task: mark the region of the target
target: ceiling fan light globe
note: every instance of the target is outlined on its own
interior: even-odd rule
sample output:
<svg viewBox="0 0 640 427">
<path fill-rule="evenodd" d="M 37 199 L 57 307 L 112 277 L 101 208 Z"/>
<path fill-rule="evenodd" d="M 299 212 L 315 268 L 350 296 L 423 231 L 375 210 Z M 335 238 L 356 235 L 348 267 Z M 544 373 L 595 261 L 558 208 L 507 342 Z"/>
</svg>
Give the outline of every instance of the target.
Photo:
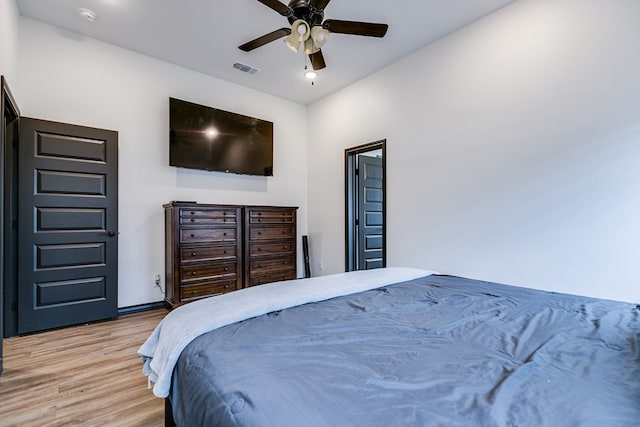
<svg viewBox="0 0 640 427">
<path fill-rule="evenodd" d="M 293 52 L 298 53 L 299 53 L 300 47 L 300 42 L 299 42 L 297 37 L 292 33 L 291 35 L 287 37 L 283 40 L 286 46 L 290 48 Z"/>
<path fill-rule="evenodd" d="M 305 41 L 304 46 L 304 53 L 305 55 L 309 55 L 317 52 L 321 49 L 314 42 L 311 38 L 310 38 Z"/>
<path fill-rule="evenodd" d="M 315 26 L 310 30 L 311 38 L 318 49 L 321 49 L 327 42 L 329 38 L 329 31 L 325 29 L 321 26 Z"/>
<path fill-rule="evenodd" d="M 303 42 L 307 40 L 310 36 L 311 32 L 309 26 L 306 21 L 300 19 L 292 22 L 292 35 L 295 35 L 299 42 Z"/>
</svg>

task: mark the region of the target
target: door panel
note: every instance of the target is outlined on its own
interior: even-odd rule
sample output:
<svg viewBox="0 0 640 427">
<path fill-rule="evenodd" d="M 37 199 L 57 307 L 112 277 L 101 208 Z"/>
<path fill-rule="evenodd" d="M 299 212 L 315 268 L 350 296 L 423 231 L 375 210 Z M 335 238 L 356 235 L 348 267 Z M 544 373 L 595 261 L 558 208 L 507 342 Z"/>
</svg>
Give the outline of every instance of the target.
<svg viewBox="0 0 640 427">
<path fill-rule="evenodd" d="M 19 154 L 19 203 L 18 332 L 23 333 L 109 318 L 117 316 L 117 132 L 27 118 L 21 118 Z"/>
<path fill-rule="evenodd" d="M 42 232 L 64 231 L 77 230 L 92 231 L 106 231 L 106 209 L 90 209 L 68 208 L 37 208 L 37 220 L 36 229 Z"/>
<path fill-rule="evenodd" d="M 382 181 L 383 175 L 381 158 L 359 155 L 358 161 L 358 269 L 370 269 L 383 267 L 383 192 Z"/>
</svg>

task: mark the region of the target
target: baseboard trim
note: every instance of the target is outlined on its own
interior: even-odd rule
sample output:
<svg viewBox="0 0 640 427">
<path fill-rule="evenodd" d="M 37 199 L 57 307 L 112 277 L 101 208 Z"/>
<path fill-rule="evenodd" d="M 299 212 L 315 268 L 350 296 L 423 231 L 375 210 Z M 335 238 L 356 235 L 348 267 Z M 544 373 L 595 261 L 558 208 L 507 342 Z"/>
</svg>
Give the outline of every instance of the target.
<svg viewBox="0 0 640 427">
<path fill-rule="evenodd" d="M 118 308 L 118 316 L 148 311 L 166 307 L 163 300 L 158 302 L 150 303 L 120 308 Z"/>
</svg>

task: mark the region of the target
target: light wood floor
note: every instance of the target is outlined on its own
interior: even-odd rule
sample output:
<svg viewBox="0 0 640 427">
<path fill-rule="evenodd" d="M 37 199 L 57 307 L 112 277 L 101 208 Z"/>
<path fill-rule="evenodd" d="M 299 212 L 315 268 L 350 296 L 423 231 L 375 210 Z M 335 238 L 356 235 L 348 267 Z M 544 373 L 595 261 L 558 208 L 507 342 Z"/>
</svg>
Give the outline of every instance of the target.
<svg viewBox="0 0 640 427">
<path fill-rule="evenodd" d="M 68 328 L 4 340 L 4 371 L 0 378 L 0 426 L 164 426 L 163 399 L 156 398 L 147 387 L 147 380 L 142 374 L 142 362 L 137 356 L 136 351 L 167 312 L 161 309 L 142 313 L 123 316 L 115 320 Z"/>
</svg>

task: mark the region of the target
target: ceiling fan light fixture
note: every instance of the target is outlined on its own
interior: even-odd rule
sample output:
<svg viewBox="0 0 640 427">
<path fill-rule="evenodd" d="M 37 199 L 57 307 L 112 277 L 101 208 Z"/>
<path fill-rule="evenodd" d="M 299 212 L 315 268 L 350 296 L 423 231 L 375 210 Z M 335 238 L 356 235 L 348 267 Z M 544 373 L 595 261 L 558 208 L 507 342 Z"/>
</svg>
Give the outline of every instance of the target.
<svg viewBox="0 0 640 427">
<path fill-rule="evenodd" d="M 317 77 L 317 73 L 315 71 L 309 70 L 305 72 L 305 77 L 310 80 L 312 80 L 316 78 Z"/>
<path fill-rule="evenodd" d="M 310 31 L 310 36 L 305 42 L 304 50 L 304 54 L 307 55 L 313 54 L 317 52 L 327 43 L 329 34 L 328 30 L 325 29 L 320 26 L 313 26 Z"/>
<path fill-rule="evenodd" d="M 284 39 L 284 43 L 294 52 L 299 53 L 300 51 L 300 43 L 305 43 L 310 37 L 311 32 L 309 26 L 304 20 L 300 19 L 293 22 L 291 29 L 291 34 Z"/>
<path fill-rule="evenodd" d="M 309 38 L 311 33 L 310 28 L 308 23 L 302 19 L 298 19 L 292 23 L 292 35 L 295 35 L 298 41 L 303 42 Z"/>
<path fill-rule="evenodd" d="M 321 26 L 313 26 L 310 31 L 310 36 L 316 46 L 320 49 L 326 44 L 329 38 L 329 31 L 325 29 Z"/>
<path fill-rule="evenodd" d="M 317 52 L 321 49 L 313 42 L 314 41 L 310 38 L 305 41 L 304 46 L 304 52 L 302 52 L 306 55 L 309 55 Z"/>
<path fill-rule="evenodd" d="M 295 35 L 295 34 L 292 33 L 291 35 L 287 37 L 283 40 L 286 46 L 290 48 L 293 52 L 298 53 L 300 50 L 300 43 Z"/>
</svg>

